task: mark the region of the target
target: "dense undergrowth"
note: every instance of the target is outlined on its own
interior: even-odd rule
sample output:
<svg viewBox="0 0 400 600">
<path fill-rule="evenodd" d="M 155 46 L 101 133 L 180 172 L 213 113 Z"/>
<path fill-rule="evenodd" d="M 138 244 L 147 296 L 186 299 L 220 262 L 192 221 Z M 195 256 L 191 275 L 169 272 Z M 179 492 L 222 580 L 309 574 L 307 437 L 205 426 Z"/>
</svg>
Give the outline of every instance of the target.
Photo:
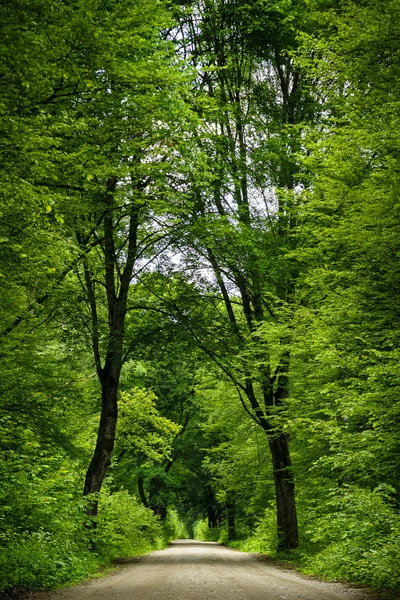
<svg viewBox="0 0 400 600">
<path fill-rule="evenodd" d="M 84 526 L 85 519 L 83 502 L 68 502 L 66 507 L 57 506 L 48 521 L 35 528 L 9 530 L 1 535 L 0 560 L 0 590 L 25 589 L 47 589 L 78 582 L 110 565 L 115 559 L 142 555 L 147 552 L 165 547 L 170 539 L 185 536 L 185 530 L 176 511 L 170 510 L 164 523 L 149 509 L 140 504 L 136 498 L 124 490 L 111 494 L 104 493 L 100 498 L 97 528 L 94 539 L 92 531 Z M 89 550 L 94 540 L 96 545 L 96 551 Z"/>
</svg>

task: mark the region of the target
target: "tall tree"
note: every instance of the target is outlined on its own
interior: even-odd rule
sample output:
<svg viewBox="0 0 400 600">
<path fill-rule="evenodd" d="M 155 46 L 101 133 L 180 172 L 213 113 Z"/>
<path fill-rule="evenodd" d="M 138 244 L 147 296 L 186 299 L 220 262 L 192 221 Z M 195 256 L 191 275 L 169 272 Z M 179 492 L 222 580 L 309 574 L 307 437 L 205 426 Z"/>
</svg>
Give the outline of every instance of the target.
<svg viewBox="0 0 400 600">
<path fill-rule="evenodd" d="M 86 306 L 80 316 L 89 336 L 102 396 L 101 415 L 95 451 L 87 472 L 84 490 L 85 495 L 99 492 L 110 461 L 115 439 L 119 382 L 123 363 L 134 350 L 125 340 L 125 325 L 132 279 L 152 258 L 158 244 L 165 245 L 166 229 L 172 224 L 161 217 L 165 204 L 171 205 L 172 199 L 164 182 L 165 176 L 174 160 L 177 166 L 178 140 L 185 111 L 184 102 L 176 93 L 182 89 L 183 76 L 173 65 L 174 59 L 169 45 L 161 39 L 160 30 L 168 21 L 161 5 L 117 2 L 93 17 L 93 26 L 102 39 L 101 46 L 95 53 L 92 71 L 94 92 L 78 106 L 78 115 L 83 119 L 84 131 L 77 130 L 78 144 L 75 151 L 84 153 L 80 165 L 86 179 L 90 184 L 79 199 L 83 206 L 78 218 L 66 223 L 75 239 L 81 259 L 75 271 L 83 291 Z M 93 501 L 91 515 L 96 514 L 98 504 Z"/>
<path fill-rule="evenodd" d="M 213 356 L 234 383 L 246 409 L 268 436 L 274 470 L 280 548 L 294 549 L 298 544 L 293 471 L 290 457 L 288 436 L 278 424 L 276 414 L 289 392 L 290 324 L 295 298 L 297 267 L 290 255 L 295 246 L 297 186 L 299 182 L 297 154 L 301 149 L 301 129 L 303 122 L 314 115 L 314 105 L 290 56 L 297 43 L 293 20 L 299 28 L 302 24 L 302 2 L 291 8 L 291 21 L 286 13 L 288 7 L 276 3 L 271 10 L 262 3 L 253 2 L 243 7 L 240 3 L 214 1 L 193 4 L 191 17 L 181 26 L 186 42 L 184 50 L 198 68 L 199 108 L 204 123 L 198 132 L 198 151 L 205 157 L 207 173 L 192 179 L 193 210 L 190 217 L 188 234 L 183 243 L 187 250 L 188 263 L 194 270 L 205 269 L 210 273 L 225 305 L 223 317 L 220 306 L 217 319 L 226 318 L 229 324 L 225 339 L 228 355 L 237 354 L 236 364 L 218 356 L 205 338 L 201 342 L 206 352 Z M 201 260 L 194 258 L 193 250 Z"/>
</svg>

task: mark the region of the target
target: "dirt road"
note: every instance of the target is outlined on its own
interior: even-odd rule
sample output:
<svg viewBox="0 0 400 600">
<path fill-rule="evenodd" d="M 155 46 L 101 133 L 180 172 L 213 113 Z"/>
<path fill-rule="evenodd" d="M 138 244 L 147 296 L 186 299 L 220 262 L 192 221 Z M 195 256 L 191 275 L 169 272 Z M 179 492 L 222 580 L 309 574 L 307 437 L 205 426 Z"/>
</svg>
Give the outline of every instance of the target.
<svg viewBox="0 0 400 600">
<path fill-rule="evenodd" d="M 36 600 L 277 600 L 360 600 L 369 597 L 357 590 L 352 590 L 340 584 L 324 583 L 303 578 L 291 571 L 282 570 L 259 560 L 253 555 L 232 550 L 211 542 L 199 542 L 191 540 L 175 541 L 168 549 L 151 553 L 136 563 L 125 565 L 115 574 L 72 588 L 55 592 L 36 594 L 32 597 Z"/>
</svg>

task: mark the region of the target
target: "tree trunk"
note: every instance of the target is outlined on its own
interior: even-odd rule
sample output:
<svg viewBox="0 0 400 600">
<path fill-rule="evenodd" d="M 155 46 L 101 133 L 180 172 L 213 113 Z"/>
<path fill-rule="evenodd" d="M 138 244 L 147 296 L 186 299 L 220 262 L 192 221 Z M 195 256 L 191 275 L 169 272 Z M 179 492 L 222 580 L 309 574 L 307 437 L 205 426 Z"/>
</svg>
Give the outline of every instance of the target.
<svg viewBox="0 0 400 600">
<path fill-rule="evenodd" d="M 298 545 L 298 530 L 293 473 L 289 450 L 288 436 L 282 432 L 275 435 L 268 434 L 269 445 L 272 457 L 276 499 L 277 513 L 278 547 L 278 551 L 295 549 Z"/>
<path fill-rule="evenodd" d="M 217 527 L 218 523 L 217 512 L 216 514 L 215 506 L 212 505 L 208 505 L 207 507 L 208 527 L 211 529 Z"/>
<path fill-rule="evenodd" d="M 235 504 L 232 502 L 228 502 L 226 505 L 227 520 L 228 528 L 228 541 L 232 541 L 236 538 L 235 527 Z"/>
<path fill-rule="evenodd" d="M 101 486 L 108 468 L 110 466 L 112 453 L 114 446 L 118 410 L 117 405 L 117 397 L 118 381 L 108 378 L 101 382 L 102 386 L 102 408 L 97 437 L 96 447 L 86 475 L 84 490 L 84 496 L 100 492 Z M 94 498 L 90 503 L 87 513 L 92 520 L 92 524 L 95 529 L 96 526 L 95 516 L 97 516 L 98 506 L 98 499 Z"/>
<path fill-rule="evenodd" d="M 139 496 L 144 507 L 148 508 L 148 503 L 145 492 L 144 487 L 143 473 L 140 470 L 138 477 L 138 481 L 137 483 Z"/>
</svg>

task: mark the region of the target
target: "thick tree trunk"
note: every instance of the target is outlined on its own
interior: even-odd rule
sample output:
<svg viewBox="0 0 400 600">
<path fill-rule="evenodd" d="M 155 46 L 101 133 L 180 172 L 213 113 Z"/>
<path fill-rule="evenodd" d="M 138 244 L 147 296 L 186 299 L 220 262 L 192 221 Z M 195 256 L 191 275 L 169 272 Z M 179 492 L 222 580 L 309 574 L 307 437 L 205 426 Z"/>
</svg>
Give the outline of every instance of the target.
<svg viewBox="0 0 400 600">
<path fill-rule="evenodd" d="M 278 552 L 284 550 L 288 551 L 298 547 L 298 528 L 295 495 L 294 475 L 290 456 L 289 443 L 289 436 L 278 429 L 272 428 L 268 418 L 268 413 L 275 407 L 281 405 L 289 396 L 289 366 L 290 356 L 289 352 L 284 352 L 281 359 L 279 368 L 272 377 L 268 372 L 264 373 L 263 391 L 266 410 L 266 418 L 262 422 L 267 436 L 272 459 L 277 511 Z"/>
<path fill-rule="evenodd" d="M 108 468 L 110 466 L 112 453 L 114 446 L 118 410 L 117 405 L 117 396 L 118 382 L 110 378 L 102 381 L 102 408 L 97 437 L 96 447 L 86 475 L 84 490 L 84 496 L 91 494 L 100 492 L 103 481 Z M 96 522 L 94 518 L 97 514 L 98 506 L 98 501 L 95 497 L 90 503 L 88 510 L 88 516 L 93 519 L 93 527 L 96 527 Z"/>
<path fill-rule="evenodd" d="M 290 550 L 298 547 L 298 529 L 295 498 L 295 491 L 292 466 L 289 451 L 288 436 L 283 433 L 275 435 L 268 435 L 269 445 L 272 457 L 276 499 L 277 513 L 278 550 Z"/>
</svg>

